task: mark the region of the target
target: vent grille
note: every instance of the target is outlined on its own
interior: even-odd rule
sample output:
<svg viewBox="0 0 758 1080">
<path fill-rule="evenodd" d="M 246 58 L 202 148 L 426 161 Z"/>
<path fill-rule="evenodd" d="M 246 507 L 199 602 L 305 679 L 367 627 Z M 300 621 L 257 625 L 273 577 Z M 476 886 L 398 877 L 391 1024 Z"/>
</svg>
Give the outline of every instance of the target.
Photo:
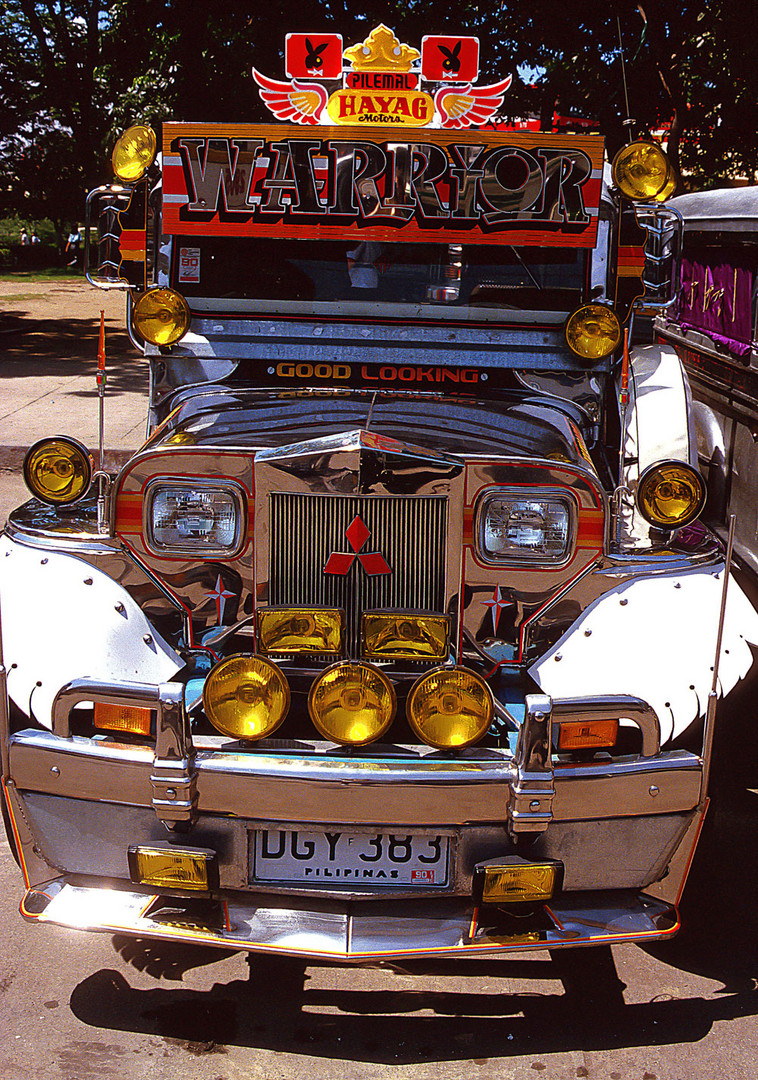
<svg viewBox="0 0 758 1080">
<path fill-rule="evenodd" d="M 445 612 L 445 543 L 447 519 L 447 497 L 350 496 L 271 494 L 270 605 L 305 605 L 341 608 L 346 612 L 347 655 L 359 657 L 361 616 L 364 611 L 378 609 Z M 328 574 L 323 571 L 333 553 L 345 556 L 336 566 L 345 573 Z M 389 573 L 368 573 L 364 563 L 372 570 L 383 567 L 382 559 L 359 558 L 378 553 L 390 569 Z M 352 545 L 346 534 L 357 517 L 361 520 L 351 529 Z"/>
</svg>

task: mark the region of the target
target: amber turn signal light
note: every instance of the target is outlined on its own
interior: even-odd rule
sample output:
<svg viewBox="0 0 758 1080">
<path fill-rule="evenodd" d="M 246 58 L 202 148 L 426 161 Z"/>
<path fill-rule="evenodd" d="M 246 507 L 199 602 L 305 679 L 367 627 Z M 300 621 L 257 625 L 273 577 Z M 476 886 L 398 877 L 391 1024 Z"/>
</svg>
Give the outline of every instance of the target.
<svg viewBox="0 0 758 1080">
<path fill-rule="evenodd" d="M 151 734 L 152 713 L 150 709 L 96 702 L 94 706 L 94 716 L 93 723 L 95 728 L 147 736 Z"/>
<path fill-rule="evenodd" d="M 559 723 L 558 728 L 558 751 L 566 751 L 609 748 L 614 746 L 617 740 L 619 723 L 617 719 L 596 720 Z"/>
</svg>

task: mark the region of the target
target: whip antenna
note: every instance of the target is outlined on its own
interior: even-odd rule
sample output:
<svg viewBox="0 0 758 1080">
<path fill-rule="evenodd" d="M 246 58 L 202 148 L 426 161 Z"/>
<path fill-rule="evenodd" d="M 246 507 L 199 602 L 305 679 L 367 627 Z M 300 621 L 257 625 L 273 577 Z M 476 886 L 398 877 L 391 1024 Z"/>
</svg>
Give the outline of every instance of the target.
<svg viewBox="0 0 758 1080">
<path fill-rule="evenodd" d="M 620 16 L 617 15 L 617 24 L 623 88 L 625 104 L 626 118 L 623 122 L 623 126 L 627 127 L 627 136 L 628 142 L 632 142 L 632 128 L 636 122 L 631 118 L 626 73 L 625 61 L 622 37 Z"/>
</svg>

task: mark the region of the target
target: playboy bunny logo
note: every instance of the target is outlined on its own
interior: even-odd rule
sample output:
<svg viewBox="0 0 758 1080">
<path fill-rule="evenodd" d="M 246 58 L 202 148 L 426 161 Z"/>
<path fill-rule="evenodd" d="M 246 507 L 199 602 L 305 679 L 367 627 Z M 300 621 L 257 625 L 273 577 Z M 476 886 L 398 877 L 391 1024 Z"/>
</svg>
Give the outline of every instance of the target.
<svg viewBox="0 0 758 1080">
<path fill-rule="evenodd" d="M 460 71 L 460 60 L 459 58 L 462 42 L 458 41 L 452 51 L 443 45 L 437 45 L 438 48 L 445 58 L 442 62 L 442 72 L 450 77 L 458 75 Z"/>
</svg>

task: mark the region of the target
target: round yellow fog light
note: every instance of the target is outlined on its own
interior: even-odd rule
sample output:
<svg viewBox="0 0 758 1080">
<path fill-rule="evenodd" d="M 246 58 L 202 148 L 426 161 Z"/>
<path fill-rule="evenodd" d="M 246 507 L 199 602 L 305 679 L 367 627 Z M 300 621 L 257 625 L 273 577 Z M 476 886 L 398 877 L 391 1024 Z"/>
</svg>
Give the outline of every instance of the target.
<svg viewBox="0 0 758 1080">
<path fill-rule="evenodd" d="M 705 483 L 697 470 L 686 462 L 676 461 L 666 461 L 653 464 L 645 470 L 639 479 L 636 496 L 638 508 L 645 519 L 650 524 L 663 529 L 681 528 L 696 519 L 703 509 L 706 497 Z"/>
<path fill-rule="evenodd" d="M 621 149 L 616 155 L 612 164 L 612 171 L 614 183 L 626 197 L 632 200 L 649 200 L 658 198 L 671 182 L 673 170 L 665 153 L 657 144 L 645 141 L 635 141 Z"/>
<path fill-rule="evenodd" d="M 222 733 L 239 739 L 256 740 L 269 736 L 278 728 L 288 712 L 290 701 L 289 686 L 283 674 L 275 664 L 259 656 L 234 655 L 223 660 L 211 670 L 204 685 L 203 700 L 205 711 L 212 724 Z"/>
<path fill-rule="evenodd" d="M 621 338 L 621 326 L 614 309 L 599 303 L 589 303 L 574 311 L 569 317 L 565 326 L 565 337 L 570 349 L 582 359 L 591 363 L 600 360 L 612 353 L 619 345 Z"/>
<path fill-rule="evenodd" d="M 157 143 L 156 135 L 150 127 L 143 125 L 134 125 L 127 129 L 119 138 L 113 150 L 111 159 L 114 172 L 119 179 L 127 183 L 136 182 L 145 174 L 155 158 Z"/>
<path fill-rule="evenodd" d="M 190 324 L 191 316 L 186 300 L 179 293 L 167 288 L 159 287 L 144 293 L 136 302 L 133 313 L 133 322 L 136 330 L 145 341 L 157 346 L 166 346 L 176 343 L 186 332 Z"/>
<path fill-rule="evenodd" d="M 390 727 L 395 716 L 396 700 L 393 686 L 381 672 L 365 664 L 342 662 L 327 669 L 313 684 L 309 695 L 308 708 L 315 727 L 326 739 L 343 745 L 364 745 L 379 739 Z"/>
<path fill-rule="evenodd" d="M 477 675 L 463 668 L 437 669 L 426 674 L 415 683 L 408 697 L 406 711 L 409 724 L 422 741 L 440 749 L 461 748 L 479 741 L 488 730 L 493 718 L 493 703 L 491 693 L 485 682 Z"/>
<path fill-rule="evenodd" d="M 86 448 L 76 440 L 65 436 L 58 436 L 38 441 L 28 450 L 24 460 L 23 473 L 26 484 L 35 497 L 47 503 L 61 505 L 72 503 L 83 497 L 89 488 L 91 479 L 91 462 Z"/>
</svg>

